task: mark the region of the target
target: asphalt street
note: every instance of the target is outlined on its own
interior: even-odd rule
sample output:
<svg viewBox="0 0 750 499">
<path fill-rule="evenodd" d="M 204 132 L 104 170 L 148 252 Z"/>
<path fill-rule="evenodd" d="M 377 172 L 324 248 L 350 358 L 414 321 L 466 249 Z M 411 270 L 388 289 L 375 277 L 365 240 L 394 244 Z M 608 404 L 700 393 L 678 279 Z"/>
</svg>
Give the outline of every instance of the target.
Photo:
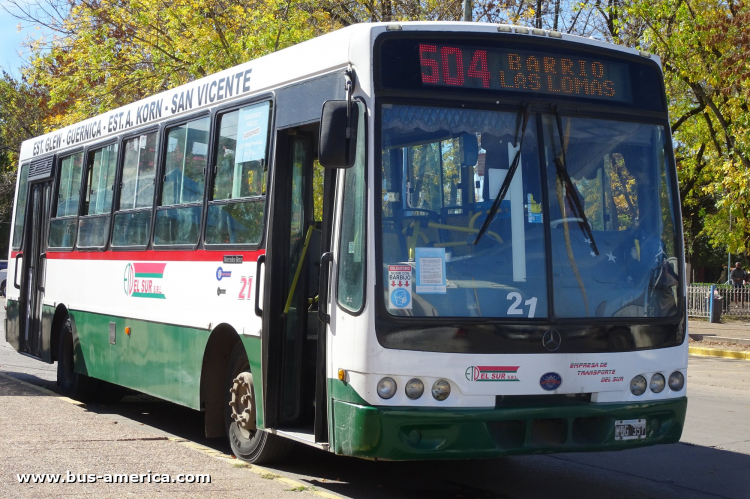
<svg viewBox="0 0 750 499">
<path fill-rule="evenodd" d="M 750 361 L 691 357 L 688 377 L 689 405 L 686 426 L 681 443 L 622 452 L 528 456 L 464 462 L 374 462 L 334 456 L 311 448 L 299 447 L 287 463 L 270 466 L 275 473 L 332 494 L 355 498 L 416 497 L 432 498 L 576 498 L 750 498 L 750 427 L 747 423 L 750 412 Z M 229 453 L 228 445 L 222 440 L 208 440 L 202 437 L 202 414 L 143 395 L 133 394 L 117 404 L 104 405 L 88 404 L 85 412 L 98 416 L 84 423 L 92 425 L 92 432 L 101 430 L 99 426 L 115 422 L 158 437 L 174 437 L 203 444 L 222 453 Z M 5 342 L 3 330 L 0 334 L 0 373 L 55 391 L 56 367 L 18 354 Z M 287 490 L 249 470 L 237 469 L 226 463 L 219 463 L 230 468 L 232 473 L 248 473 L 241 480 L 233 479 L 237 487 L 270 496 Z M 168 454 L 188 468 L 205 467 L 206 455 L 169 441 L 163 444 L 175 446 Z M 37 436 L 48 445 L 55 445 L 55 432 L 49 431 Z M 0 440 L 0 463 L 10 450 Z M 41 446 L 36 462 L 46 459 Z M 210 487 L 202 486 L 201 494 L 210 493 Z M 137 458 L 125 455 L 122 460 L 128 462 Z M 8 481 L 9 477 L 0 477 L 0 483 Z M 223 488 L 223 492 L 240 492 Z M 117 452 L 128 452 L 126 446 Z"/>
</svg>

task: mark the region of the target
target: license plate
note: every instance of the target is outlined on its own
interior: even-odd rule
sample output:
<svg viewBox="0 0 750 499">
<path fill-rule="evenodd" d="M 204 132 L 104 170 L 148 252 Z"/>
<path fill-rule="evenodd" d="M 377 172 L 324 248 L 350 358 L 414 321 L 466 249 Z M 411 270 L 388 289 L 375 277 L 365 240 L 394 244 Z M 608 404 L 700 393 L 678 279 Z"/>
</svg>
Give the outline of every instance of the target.
<svg viewBox="0 0 750 499">
<path fill-rule="evenodd" d="M 619 420 L 615 421 L 615 440 L 623 440 L 646 439 L 646 419 L 634 419 L 632 420 Z"/>
</svg>

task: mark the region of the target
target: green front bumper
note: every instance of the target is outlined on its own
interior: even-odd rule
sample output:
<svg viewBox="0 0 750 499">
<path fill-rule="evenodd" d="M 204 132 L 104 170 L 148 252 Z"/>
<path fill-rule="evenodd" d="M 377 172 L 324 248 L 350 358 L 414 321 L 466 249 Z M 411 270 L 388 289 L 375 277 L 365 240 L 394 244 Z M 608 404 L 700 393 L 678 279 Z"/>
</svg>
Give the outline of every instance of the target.
<svg viewBox="0 0 750 499">
<path fill-rule="evenodd" d="M 334 450 L 338 454 L 374 459 L 402 460 L 490 458 L 508 455 L 566 452 L 621 450 L 652 445 L 678 442 L 683 429 L 687 405 L 687 397 L 665 401 L 642 403 L 613 403 L 483 409 L 417 409 L 372 407 L 333 399 Z M 618 420 L 639 419 L 647 419 L 647 438 L 639 440 L 615 441 L 614 422 Z"/>
</svg>

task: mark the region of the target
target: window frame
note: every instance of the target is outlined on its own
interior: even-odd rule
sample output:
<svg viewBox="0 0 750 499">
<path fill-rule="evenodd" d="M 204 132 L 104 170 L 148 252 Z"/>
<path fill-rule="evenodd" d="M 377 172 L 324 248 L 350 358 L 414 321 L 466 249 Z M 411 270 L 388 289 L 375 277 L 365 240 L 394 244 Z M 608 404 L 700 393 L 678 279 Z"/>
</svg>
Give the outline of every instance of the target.
<svg viewBox="0 0 750 499">
<path fill-rule="evenodd" d="M 367 104 L 361 97 L 355 97 L 353 101 L 361 104 L 363 109 L 363 126 L 361 138 L 364 142 L 364 170 L 363 216 L 364 226 L 362 247 L 364 251 L 362 256 L 363 274 L 362 284 L 363 288 L 362 302 L 359 309 L 354 310 L 341 305 L 340 292 L 341 255 L 344 250 L 342 243 L 343 233 L 343 212 L 346 199 L 346 176 L 352 168 L 345 169 L 337 175 L 337 198 L 336 203 L 337 207 L 335 211 L 338 215 L 339 224 L 338 231 L 338 249 L 336 267 L 336 288 L 335 292 L 337 307 L 349 315 L 357 317 L 362 314 L 367 304 L 368 284 L 368 245 L 370 240 L 368 236 L 370 199 L 369 194 L 369 181 L 370 169 L 375 169 L 371 164 L 368 170 L 369 150 L 369 121 L 372 116 L 368 109 Z M 339 197 L 338 192 L 342 192 Z M 341 186 L 339 191 L 339 182 Z"/>
<path fill-rule="evenodd" d="M 12 231 L 13 233 L 11 238 L 9 234 L 9 242 L 10 250 L 18 252 L 22 251 L 24 248 L 24 239 L 26 219 L 26 211 L 28 206 L 24 206 L 24 219 L 21 228 L 20 243 L 16 248 L 12 242 L 15 238 L 16 230 L 16 221 L 18 206 L 18 201 L 21 193 L 20 190 L 20 173 L 16 180 L 16 190 L 14 198 L 14 209 L 11 224 Z M 25 167 L 27 168 L 26 181 L 26 187 L 27 191 L 26 196 L 26 205 L 28 205 L 28 185 L 29 187 L 28 175 L 31 164 L 31 160 L 26 160 L 25 162 L 21 162 L 19 166 L 19 172 Z"/>
<path fill-rule="evenodd" d="M 82 208 L 85 198 L 85 191 L 88 187 L 88 161 L 89 153 L 116 144 L 118 148 L 118 152 L 116 156 L 115 175 L 112 189 L 119 181 L 118 173 L 120 158 L 121 145 L 122 141 L 120 136 L 115 136 L 103 141 L 92 144 L 87 146 L 83 149 L 84 163 L 82 170 L 77 221 L 76 236 L 75 242 L 73 250 L 84 252 L 101 252 L 109 250 L 109 241 L 112 227 L 111 220 L 113 212 L 114 202 L 114 191 L 113 193 L 112 202 L 108 213 L 89 215 L 82 215 Z M 109 231 L 103 246 L 79 246 L 79 239 L 78 235 L 82 220 L 98 218 L 104 217 L 110 217 L 110 222 Z"/>
<path fill-rule="evenodd" d="M 49 246 L 49 228 L 46 242 L 47 248 L 46 252 L 70 252 L 76 250 L 80 212 L 82 191 L 83 171 L 83 164 L 81 172 L 81 182 L 79 182 L 79 196 L 78 209 L 75 215 L 69 215 L 62 217 L 57 217 L 57 210 L 59 198 L 59 190 L 61 179 L 61 168 L 63 160 L 81 152 L 85 161 L 85 150 L 84 146 L 80 146 L 58 154 L 55 160 L 53 191 L 51 202 L 51 208 L 49 223 L 51 228 L 52 221 L 57 220 L 67 220 L 76 219 L 74 239 L 73 244 L 69 247 L 53 247 Z"/>
<path fill-rule="evenodd" d="M 200 245 L 207 250 L 217 251 L 238 249 L 237 250 L 253 251 L 264 247 L 266 240 L 266 230 L 269 213 L 268 205 L 270 197 L 272 170 L 275 158 L 276 116 L 276 101 L 274 93 L 263 93 L 215 108 L 211 114 L 212 118 L 210 152 L 207 174 L 206 189 L 204 197 L 204 206 L 201 223 Z M 237 199 L 223 200 L 213 200 L 213 191 L 215 180 L 214 170 L 217 166 L 216 152 L 220 138 L 220 121 L 222 116 L 245 107 L 263 103 L 264 102 L 270 103 L 266 160 L 267 167 L 266 176 L 265 196 L 256 196 Z M 261 228 L 261 237 L 258 243 L 252 244 L 212 244 L 206 242 L 206 237 L 208 210 L 209 205 L 226 205 L 257 200 L 263 198 L 263 218 Z"/>
<path fill-rule="evenodd" d="M 157 166 L 154 199 L 148 248 L 158 251 L 189 250 L 196 250 L 201 246 L 202 240 L 201 236 L 205 222 L 205 214 L 207 179 L 209 160 L 213 152 L 213 144 L 211 139 L 215 126 L 214 113 L 209 110 L 204 110 L 161 123 L 159 129 Z M 209 121 L 208 133 L 209 137 L 208 143 L 206 171 L 204 171 L 204 189 L 202 202 L 176 204 L 165 207 L 161 205 L 162 199 L 166 161 L 165 160 L 168 142 L 168 130 L 207 117 Z M 199 237 L 195 244 L 163 244 L 159 245 L 155 244 L 156 221 L 158 211 L 200 206 L 202 210 L 198 229 Z"/>
<path fill-rule="evenodd" d="M 118 153 L 118 165 L 116 175 L 116 189 L 113 196 L 112 217 L 112 223 L 110 224 L 109 243 L 109 248 L 113 251 L 146 251 L 151 245 L 155 220 L 154 216 L 157 192 L 156 190 L 159 183 L 159 175 L 161 164 L 161 136 L 164 129 L 164 125 L 151 125 L 127 133 L 119 136 L 120 144 L 120 149 Z M 119 210 L 120 203 L 124 163 L 124 156 L 125 152 L 124 143 L 128 140 L 148 133 L 157 133 L 154 188 L 154 192 L 150 208 L 137 208 L 125 210 Z M 114 245 L 114 222 L 115 216 L 119 213 L 128 213 L 145 212 L 147 209 L 151 209 L 151 223 L 147 240 L 145 245 L 119 246 Z"/>
</svg>

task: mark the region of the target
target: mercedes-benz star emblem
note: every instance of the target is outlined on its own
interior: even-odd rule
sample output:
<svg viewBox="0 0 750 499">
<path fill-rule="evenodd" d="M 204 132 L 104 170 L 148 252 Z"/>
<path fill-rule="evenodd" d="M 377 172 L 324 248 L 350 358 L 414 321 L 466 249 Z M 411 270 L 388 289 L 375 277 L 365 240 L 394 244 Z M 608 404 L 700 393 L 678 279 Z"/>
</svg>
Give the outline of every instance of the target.
<svg viewBox="0 0 750 499">
<path fill-rule="evenodd" d="M 543 345 L 548 351 L 552 352 L 556 351 L 560 347 L 562 339 L 560 333 L 554 329 L 550 329 L 545 332 L 542 339 Z"/>
</svg>

